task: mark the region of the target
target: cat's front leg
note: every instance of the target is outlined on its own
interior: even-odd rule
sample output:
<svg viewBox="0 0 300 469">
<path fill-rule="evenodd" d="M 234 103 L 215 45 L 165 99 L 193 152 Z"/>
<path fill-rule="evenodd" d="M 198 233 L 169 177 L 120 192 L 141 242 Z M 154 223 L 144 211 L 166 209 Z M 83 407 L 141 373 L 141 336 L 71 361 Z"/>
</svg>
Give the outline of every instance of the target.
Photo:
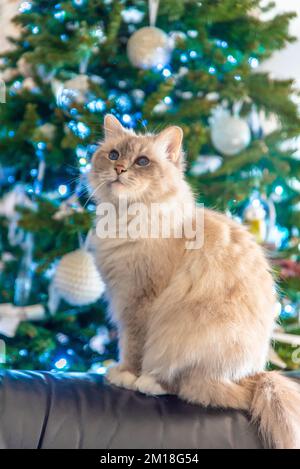
<svg viewBox="0 0 300 469">
<path fill-rule="evenodd" d="M 135 382 L 137 381 L 138 376 L 128 370 L 128 368 L 124 363 L 120 363 L 116 365 L 109 368 L 106 375 L 107 380 L 112 384 L 121 387 L 128 389 L 136 390 Z"/>
<path fill-rule="evenodd" d="M 106 376 L 107 379 L 111 384 L 128 389 L 135 390 L 137 389 L 135 383 L 137 380 L 141 370 L 142 355 L 141 336 L 141 331 L 134 331 L 132 327 L 128 326 L 123 326 L 119 333 L 120 362 L 116 365 L 108 369 Z"/>
</svg>

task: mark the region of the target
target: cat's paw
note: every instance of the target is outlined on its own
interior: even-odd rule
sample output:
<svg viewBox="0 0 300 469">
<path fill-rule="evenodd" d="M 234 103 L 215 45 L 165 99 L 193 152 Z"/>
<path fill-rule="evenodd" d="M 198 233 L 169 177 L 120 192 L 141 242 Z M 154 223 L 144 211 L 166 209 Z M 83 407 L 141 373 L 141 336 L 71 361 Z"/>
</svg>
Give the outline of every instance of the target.
<svg viewBox="0 0 300 469">
<path fill-rule="evenodd" d="M 137 376 L 132 373 L 124 368 L 123 365 L 117 365 L 108 369 L 108 370 L 106 374 L 106 378 L 110 383 L 120 387 L 126 388 L 127 389 L 136 390 L 135 383 L 137 379 Z"/>
<path fill-rule="evenodd" d="M 162 395 L 167 394 L 169 393 L 165 390 L 163 388 L 155 379 L 155 378 L 150 375 L 144 374 L 142 374 L 135 382 L 135 389 L 142 393 L 149 395 Z"/>
</svg>

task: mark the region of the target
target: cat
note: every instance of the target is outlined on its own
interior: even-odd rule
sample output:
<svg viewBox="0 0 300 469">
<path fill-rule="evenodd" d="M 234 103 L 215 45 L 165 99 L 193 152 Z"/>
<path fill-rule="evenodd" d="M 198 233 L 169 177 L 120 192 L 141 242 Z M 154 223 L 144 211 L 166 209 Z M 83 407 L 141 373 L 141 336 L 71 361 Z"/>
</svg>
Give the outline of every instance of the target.
<svg viewBox="0 0 300 469">
<path fill-rule="evenodd" d="M 117 324 L 119 335 L 120 363 L 108 370 L 107 378 L 110 383 L 150 395 L 175 394 L 181 399 L 206 406 L 247 410 L 258 425 L 266 446 L 280 448 L 300 448 L 300 386 L 277 372 L 266 372 L 265 367 L 275 316 L 276 291 L 269 265 L 262 250 L 245 227 L 222 214 L 208 209 L 203 210 L 203 245 L 197 249 L 187 249 L 185 237 L 130 238 L 114 236 L 96 240 L 96 261 L 106 285 L 112 319 Z M 171 126 L 157 134 L 138 134 L 126 128 L 112 115 L 106 115 L 104 122 L 104 139 L 93 156 L 90 181 L 97 204 L 110 203 L 117 207 L 121 199 L 147 204 L 162 203 L 173 213 L 180 212 L 183 205 L 194 203 L 194 196 L 184 177 L 185 160 L 182 148 L 183 131 L 180 127 Z"/>
</svg>

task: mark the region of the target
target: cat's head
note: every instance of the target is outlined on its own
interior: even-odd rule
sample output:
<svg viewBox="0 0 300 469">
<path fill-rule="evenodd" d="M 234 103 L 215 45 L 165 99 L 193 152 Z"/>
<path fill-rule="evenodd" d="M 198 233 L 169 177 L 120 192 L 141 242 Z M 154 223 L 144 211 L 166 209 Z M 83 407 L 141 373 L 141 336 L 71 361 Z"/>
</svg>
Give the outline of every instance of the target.
<svg viewBox="0 0 300 469">
<path fill-rule="evenodd" d="M 107 114 L 104 120 L 104 140 L 93 156 L 90 180 L 96 200 L 116 200 L 120 198 L 126 198 L 131 201 L 145 202 L 154 201 L 160 202 L 177 191 L 183 176 L 183 153 L 181 148 L 183 133 L 180 127 L 174 126 L 168 127 L 157 135 L 151 134 L 141 135 L 123 127 L 113 115 Z"/>
</svg>

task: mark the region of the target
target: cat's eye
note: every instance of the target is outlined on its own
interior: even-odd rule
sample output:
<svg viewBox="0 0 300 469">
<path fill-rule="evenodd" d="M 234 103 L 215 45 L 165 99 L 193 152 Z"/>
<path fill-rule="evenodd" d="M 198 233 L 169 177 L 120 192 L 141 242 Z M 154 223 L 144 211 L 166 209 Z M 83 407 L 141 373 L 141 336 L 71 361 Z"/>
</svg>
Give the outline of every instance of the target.
<svg viewBox="0 0 300 469">
<path fill-rule="evenodd" d="M 119 152 L 117 150 L 113 149 L 114 150 L 111 150 L 108 156 L 110 160 L 114 160 L 112 161 L 118 160 L 119 156 Z"/>
<path fill-rule="evenodd" d="M 146 166 L 150 164 L 150 161 L 148 157 L 144 156 L 142 156 L 138 157 L 135 161 L 135 165 L 136 164 L 139 166 Z"/>
</svg>

